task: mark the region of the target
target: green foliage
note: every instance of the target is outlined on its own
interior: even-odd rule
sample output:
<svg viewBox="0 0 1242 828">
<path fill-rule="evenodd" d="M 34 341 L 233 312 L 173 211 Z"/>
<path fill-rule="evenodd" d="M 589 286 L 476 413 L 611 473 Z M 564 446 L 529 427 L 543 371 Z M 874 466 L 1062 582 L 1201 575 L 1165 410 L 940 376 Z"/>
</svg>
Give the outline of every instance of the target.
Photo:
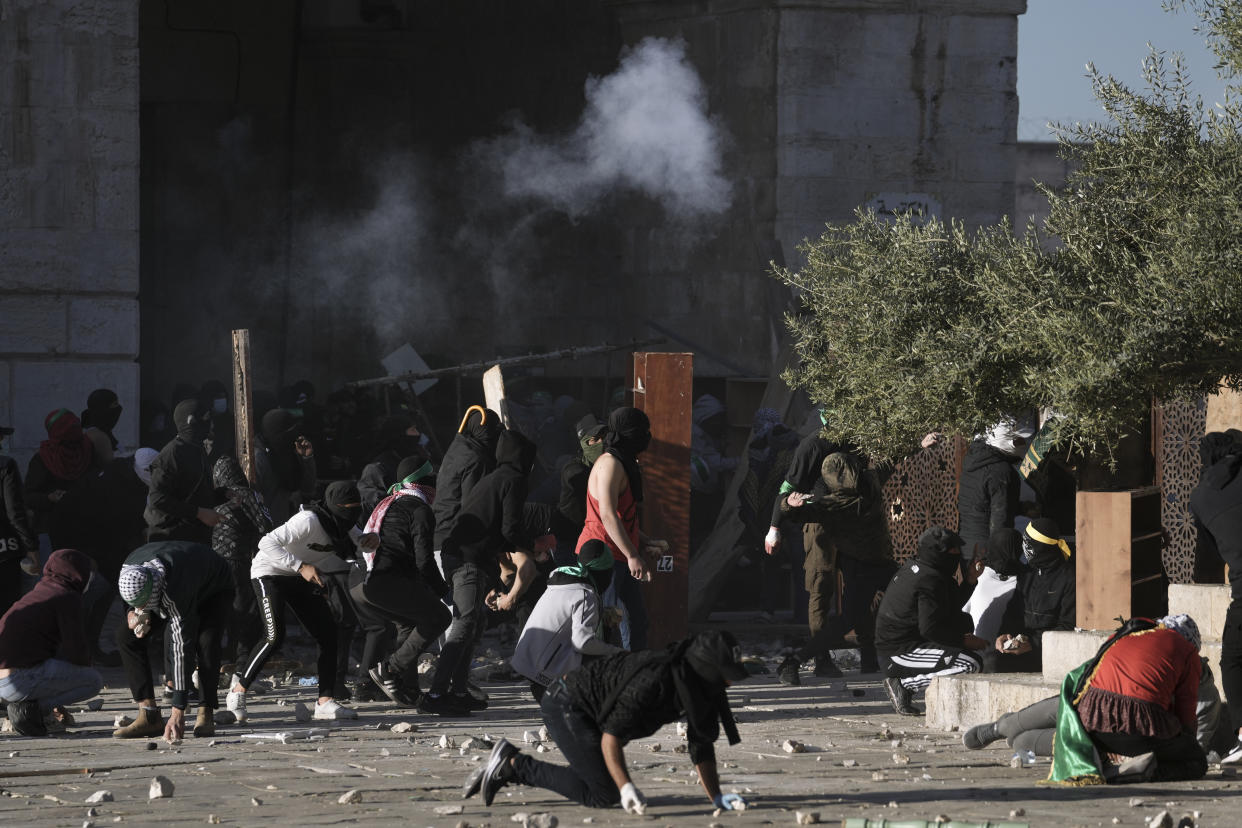
<svg viewBox="0 0 1242 828">
<path fill-rule="evenodd" d="M 829 411 L 828 432 L 856 442 L 879 457 L 901 457 L 930 429 L 942 428 L 970 436 L 1012 412 L 1043 406 L 1063 413 L 1062 436 L 1090 448 L 1109 450 L 1142 419 L 1150 400 L 1198 397 L 1215 389 L 1223 377 L 1229 386 L 1242 386 L 1242 114 L 1232 100 L 1208 111 L 1192 95 L 1180 59 L 1153 51 L 1145 65 L 1146 92 L 1142 95 L 1091 69 L 1096 94 L 1111 123 L 1060 129 L 1061 153 L 1078 164 L 1063 189 L 1045 191 L 1051 210 L 1045 225 L 1015 235 L 1008 222 L 969 233 L 962 225 L 859 213 L 856 220 L 803 245 L 808 264 L 799 273 L 777 268 L 773 275 L 798 289 L 803 312 L 788 319 L 802 362 L 784 377 Z M 1219 22 L 1237 24 L 1242 0 L 1203 3 Z M 1218 36 L 1223 61 L 1231 54 L 1227 32 Z M 1040 244 L 1053 236 L 1059 247 Z"/>
</svg>

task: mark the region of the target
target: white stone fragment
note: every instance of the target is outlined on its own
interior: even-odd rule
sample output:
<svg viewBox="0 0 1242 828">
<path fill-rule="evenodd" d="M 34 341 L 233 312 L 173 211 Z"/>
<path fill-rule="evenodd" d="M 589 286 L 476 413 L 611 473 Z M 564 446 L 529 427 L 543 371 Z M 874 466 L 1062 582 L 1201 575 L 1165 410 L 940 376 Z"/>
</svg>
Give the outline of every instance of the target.
<svg viewBox="0 0 1242 828">
<path fill-rule="evenodd" d="M 1025 816 L 1025 808 L 1017 808 L 1013 809 L 1009 812 L 1009 818 L 1014 819 Z"/>
<path fill-rule="evenodd" d="M 114 795 L 108 790 L 98 790 L 89 796 L 85 801 L 86 804 L 96 804 L 114 801 Z"/>
<path fill-rule="evenodd" d="M 910 758 L 907 754 L 895 753 L 891 756 L 895 765 L 908 765 L 910 762 Z"/>
<path fill-rule="evenodd" d="M 853 759 L 847 759 L 842 761 L 843 767 L 852 768 L 857 766 L 857 761 Z"/>
<path fill-rule="evenodd" d="M 447 735 L 442 735 L 437 743 L 441 749 L 448 749 L 455 748 L 456 746 L 455 740 L 451 737 Z"/>
<path fill-rule="evenodd" d="M 441 815 L 455 815 L 463 813 L 463 805 L 444 805 L 442 806 L 437 806 L 433 809 L 436 814 Z"/>
<path fill-rule="evenodd" d="M 121 728 L 126 727 L 133 722 L 132 718 L 127 715 L 119 714 L 114 719 L 113 724 L 114 728 Z"/>
<path fill-rule="evenodd" d="M 1143 798 L 1136 797 L 1132 797 L 1129 801 L 1129 807 L 1136 807 L 1141 806 L 1144 802 Z"/>
<path fill-rule="evenodd" d="M 98 809 L 93 807 L 88 809 L 86 816 L 89 818 L 93 818 L 98 816 Z"/>
<path fill-rule="evenodd" d="M 1174 823 L 1171 814 L 1166 810 L 1161 810 L 1148 821 L 1149 828 L 1173 828 Z"/>
<path fill-rule="evenodd" d="M 541 726 L 538 732 L 538 736 L 540 741 L 545 742 L 549 741 L 549 732 L 545 724 L 544 726 Z"/>
<path fill-rule="evenodd" d="M 796 824 L 801 825 L 807 825 L 818 824 L 820 821 L 820 812 L 816 811 L 795 811 L 795 816 Z"/>
<path fill-rule="evenodd" d="M 687 738 L 688 736 L 688 726 L 686 722 L 678 721 L 676 724 L 676 733 L 678 737 Z"/>
<path fill-rule="evenodd" d="M 406 733 L 417 732 L 417 726 L 411 722 L 405 721 L 401 721 L 391 726 L 391 732 L 401 734 Z"/>
<path fill-rule="evenodd" d="M 804 744 L 799 741 L 790 739 L 783 742 L 782 745 L 784 752 L 791 754 L 807 752 Z"/>
<path fill-rule="evenodd" d="M 362 800 L 362 796 L 360 791 L 356 789 L 351 789 L 340 796 L 337 800 L 339 804 L 359 804 Z"/>
<path fill-rule="evenodd" d="M 207 820 L 208 824 L 220 824 L 220 818 L 215 814 L 209 814 L 209 815 Z"/>
<path fill-rule="evenodd" d="M 149 788 L 149 799 L 168 798 L 173 796 L 175 788 L 173 782 L 163 775 L 158 775 L 151 780 Z"/>
<path fill-rule="evenodd" d="M 258 807 L 263 804 L 262 800 L 256 797 L 251 797 L 251 805 L 254 807 Z"/>
<path fill-rule="evenodd" d="M 658 742 L 648 745 L 649 751 L 659 753 L 662 749 L 662 745 Z"/>
<path fill-rule="evenodd" d="M 469 737 L 462 745 L 463 749 L 484 750 L 490 750 L 494 747 L 493 743 L 485 739 L 478 737 Z"/>
</svg>

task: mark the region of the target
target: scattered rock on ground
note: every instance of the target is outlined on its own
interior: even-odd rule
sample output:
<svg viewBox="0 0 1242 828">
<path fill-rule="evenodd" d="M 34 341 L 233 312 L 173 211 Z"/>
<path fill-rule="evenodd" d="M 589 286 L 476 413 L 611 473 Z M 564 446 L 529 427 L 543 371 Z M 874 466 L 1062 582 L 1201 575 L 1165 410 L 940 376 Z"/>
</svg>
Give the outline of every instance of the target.
<svg viewBox="0 0 1242 828">
<path fill-rule="evenodd" d="M 495 746 L 492 742 L 480 737 L 470 737 L 462 744 L 462 748 L 466 749 L 483 750 L 490 750 Z"/>
<path fill-rule="evenodd" d="M 338 804 L 359 804 L 362 800 L 362 796 L 360 791 L 356 789 L 351 789 L 340 796 L 338 799 Z"/>
<path fill-rule="evenodd" d="M 444 805 L 442 806 L 437 806 L 433 809 L 436 814 L 441 815 L 453 815 L 462 814 L 464 809 L 462 805 Z"/>
<path fill-rule="evenodd" d="M 447 735 L 441 735 L 441 736 L 437 743 L 441 749 L 450 749 L 456 747 L 455 739 Z"/>
<path fill-rule="evenodd" d="M 114 718 L 113 723 L 114 728 L 121 728 L 126 727 L 130 724 L 132 724 L 132 718 L 123 714 L 119 714 Z"/>
<path fill-rule="evenodd" d="M 795 816 L 796 824 L 801 825 L 819 824 L 820 820 L 820 812 L 814 811 L 795 811 Z"/>
<path fill-rule="evenodd" d="M 225 710 L 219 710 L 214 713 L 213 718 L 215 724 L 223 726 L 226 725 L 231 725 L 236 723 L 236 715 L 233 711 Z"/>
<path fill-rule="evenodd" d="M 109 790 L 98 790 L 89 796 L 85 801 L 86 804 L 96 804 L 115 801 L 113 795 Z"/>
<path fill-rule="evenodd" d="M 787 753 L 793 754 L 806 752 L 806 748 L 804 744 L 799 741 L 790 739 L 785 741 L 782 745 L 782 749 Z"/>
<path fill-rule="evenodd" d="M 149 799 L 166 798 L 173 797 L 175 788 L 173 782 L 163 775 L 158 775 L 151 780 L 149 788 Z"/>
<path fill-rule="evenodd" d="M 92 712 L 101 710 L 105 704 L 102 698 L 93 698 L 86 702 L 85 709 Z"/>
<path fill-rule="evenodd" d="M 310 709 L 304 704 L 300 702 L 294 705 L 294 717 L 297 722 L 302 723 L 311 721 L 312 715 Z"/>
<path fill-rule="evenodd" d="M 1171 814 L 1166 810 L 1162 810 L 1152 817 L 1148 821 L 1149 828 L 1173 828 L 1174 823 Z"/>
<path fill-rule="evenodd" d="M 413 723 L 406 721 L 401 721 L 391 726 L 391 732 L 400 734 L 404 733 L 417 732 L 417 727 Z"/>
</svg>

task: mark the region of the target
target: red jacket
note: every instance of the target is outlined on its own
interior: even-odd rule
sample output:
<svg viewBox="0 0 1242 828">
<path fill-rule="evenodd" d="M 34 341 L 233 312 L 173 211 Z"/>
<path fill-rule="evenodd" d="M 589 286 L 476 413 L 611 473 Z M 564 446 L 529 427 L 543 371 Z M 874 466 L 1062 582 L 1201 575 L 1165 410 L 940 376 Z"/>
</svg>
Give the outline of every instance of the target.
<svg viewBox="0 0 1242 828">
<path fill-rule="evenodd" d="M 11 607 L 0 620 L 0 667 L 14 669 L 30 668 L 54 657 L 81 666 L 89 665 L 89 651 L 83 625 L 83 594 L 91 571 L 91 561 L 85 554 L 73 549 L 61 549 L 52 553 L 45 565 L 42 578 L 34 588 Z"/>
<path fill-rule="evenodd" d="M 1199 653 L 1189 641 L 1177 632 L 1162 627 L 1125 636 L 1107 650 L 1090 682 L 1091 687 L 1154 703 L 1171 712 L 1193 733 L 1195 727 L 1197 695 L 1201 672 Z"/>
</svg>

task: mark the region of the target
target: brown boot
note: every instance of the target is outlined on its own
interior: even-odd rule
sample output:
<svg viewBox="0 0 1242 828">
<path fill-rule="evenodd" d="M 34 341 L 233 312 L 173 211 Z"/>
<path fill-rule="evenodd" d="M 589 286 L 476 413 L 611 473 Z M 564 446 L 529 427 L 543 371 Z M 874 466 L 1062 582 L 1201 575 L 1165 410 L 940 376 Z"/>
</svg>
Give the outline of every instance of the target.
<svg viewBox="0 0 1242 828">
<path fill-rule="evenodd" d="M 159 709 L 139 708 L 136 719 L 130 724 L 113 731 L 113 737 L 124 739 L 151 738 L 163 735 L 165 728 L 165 723 Z"/>
<path fill-rule="evenodd" d="M 196 721 L 193 731 L 194 737 L 210 737 L 215 735 L 215 728 L 213 715 L 214 711 L 210 708 L 201 705 L 198 709 Z"/>
</svg>

